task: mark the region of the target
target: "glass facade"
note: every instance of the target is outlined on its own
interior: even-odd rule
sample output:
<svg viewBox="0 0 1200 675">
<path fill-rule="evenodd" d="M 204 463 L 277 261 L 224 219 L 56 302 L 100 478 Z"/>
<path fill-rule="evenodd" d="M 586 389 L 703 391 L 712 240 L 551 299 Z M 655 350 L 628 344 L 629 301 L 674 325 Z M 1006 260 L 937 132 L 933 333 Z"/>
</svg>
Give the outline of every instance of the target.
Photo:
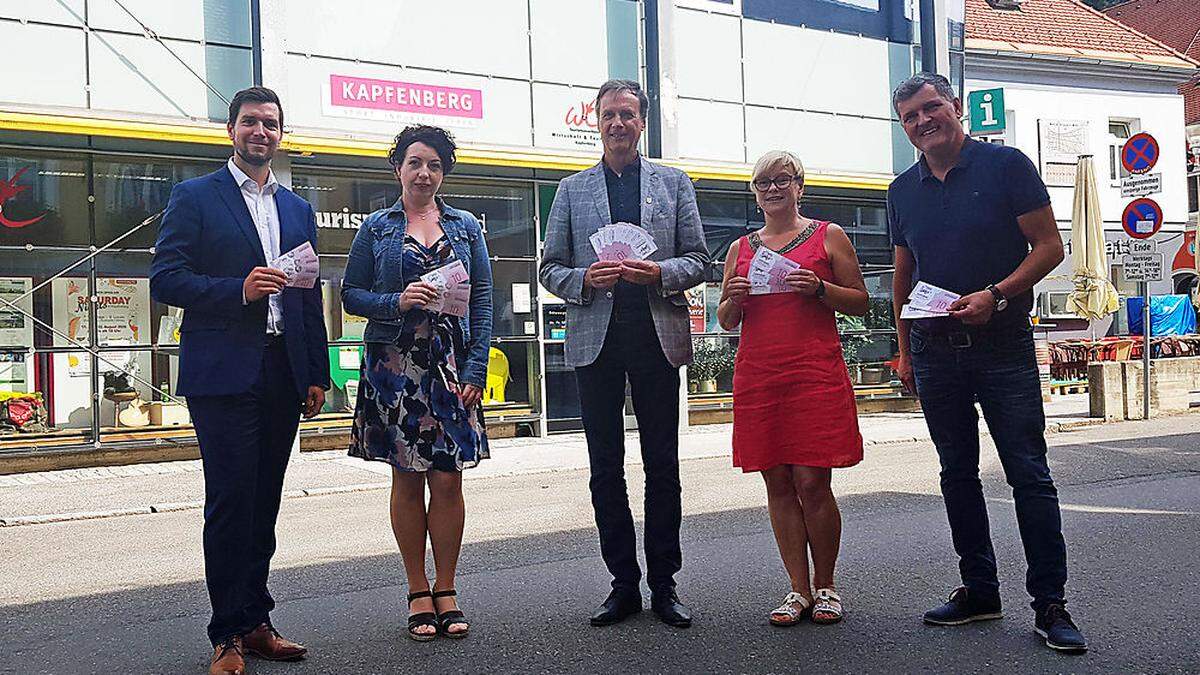
<svg viewBox="0 0 1200 675">
<path fill-rule="evenodd" d="M 130 429 L 149 426 L 150 409 L 161 423 L 164 405 L 157 390 L 172 391 L 177 365 L 177 342 L 173 329 L 178 311 L 150 300 L 148 275 L 156 226 L 134 227 L 165 207 L 174 183 L 215 169 L 221 160 L 171 159 L 9 149 L 0 151 L 0 175 L 11 195 L 1 208 L 5 219 L 18 225 L 0 228 L 0 295 L 11 302 L 33 289 L 24 309 L 33 313 L 33 320 L 9 308 L 0 324 L 0 391 L 42 393 L 45 430 L 69 443 L 122 440 Z M 187 422 L 177 407 L 166 403 L 168 421 Z M 129 400 L 157 403 L 133 410 Z M 13 428 L 0 425 L 0 435 L 12 435 Z M 118 244 L 88 257 L 119 238 Z M 98 350 L 95 358 L 85 348 Z"/>
<path fill-rule="evenodd" d="M 70 445 L 124 442 L 140 434 L 189 436 L 187 409 L 162 397 L 176 388 L 180 311 L 150 299 L 148 277 L 157 224 L 126 233 L 165 206 L 175 183 L 220 168 L 224 157 L 177 157 L 0 148 L 0 179 L 8 192 L 0 211 L 10 226 L 0 228 L 0 296 L 31 312 L 46 330 L 16 311 L 0 307 L 0 392 L 42 392 L 47 429 L 37 442 Z M 493 264 L 495 320 L 485 410 L 489 420 L 513 425 L 512 432 L 534 434 L 580 428 L 578 393 L 573 371 L 564 364 L 565 305 L 538 287 L 537 269 L 546 218 L 558 181 L 455 175 L 445 180 L 441 193 L 450 205 L 473 212 L 483 224 Z M 341 310 L 340 291 L 349 247 L 359 226 L 371 212 L 392 206 L 399 197 L 397 181 L 387 170 L 316 166 L 294 161 L 291 165 L 292 190 L 312 204 L 316 213 L 333 388 L 315 424 L 335 428 L 346 425 L 356 397 L 364 320 Z M 712 262 L 703 285 L 688 293 L 697 358 L 688 375 L 693 408 L 728 401 L 738 335 L 722 331 L 715 320 L 723 260 L 731 242 L 764 224 L 749 192 L 701 188 L 697 196 Z M 854 365 L 884 362 L 896 352 L 890 307 L 890 262 L 882 201 L 878 197 L 816 195 L 805 198 L 805 214 L 840 223 L 851 235 L 868 276 L 873 311 L 863 320 L 842 325 L 848 360 Z M 24 435 L 0 424 L 0 449 L 18 447 Z M 120 243 L 56 278 L 51 277 L 119 237 Z M 102 358 L 93 358 L 81 345 L 99 350 Z"/>
</svg>

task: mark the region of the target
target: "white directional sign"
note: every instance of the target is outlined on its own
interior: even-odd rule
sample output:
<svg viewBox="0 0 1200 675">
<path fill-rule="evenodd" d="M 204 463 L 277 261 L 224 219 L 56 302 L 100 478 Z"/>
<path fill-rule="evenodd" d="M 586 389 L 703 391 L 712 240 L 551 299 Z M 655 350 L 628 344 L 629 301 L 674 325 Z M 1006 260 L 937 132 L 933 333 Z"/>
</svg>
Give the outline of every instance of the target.
<svg viewBox="0 0 1200 675">
<path fill-rule="evenodd" d="M 1136 253 L 1124 258 L 1123 263 L 1124 275 L 1127 281 L 1147 282 L 1154 281 L 1162 281 L 1164 277 L 1164 270 L 1165 266 L 1164 255 L 1160 253 Z"/>
<path fill-rule="evenodd" d="M 1147 239 L 1143 240 L 1133 240 L 1129 242 L 1128 251 L 1129 255 L 1145 255 L 1157 253 L 1158 249 L 1158 244 L 1156 240 Z"/>
<path fill-rule="evenodd" d="M 1121 180 L 1121 196 L 1124 198 L 1135 197 L 1143 197 L 1162 192 L 1162 173 L 1156 173 L 1154 174 L 1133 174 Z"/>
</svg>

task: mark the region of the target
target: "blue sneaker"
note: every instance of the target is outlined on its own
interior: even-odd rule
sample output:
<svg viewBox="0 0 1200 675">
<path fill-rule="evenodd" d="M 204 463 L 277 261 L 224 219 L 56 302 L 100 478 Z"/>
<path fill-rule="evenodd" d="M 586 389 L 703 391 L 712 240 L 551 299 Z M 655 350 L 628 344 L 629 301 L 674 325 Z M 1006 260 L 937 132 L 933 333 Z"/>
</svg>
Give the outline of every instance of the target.
<svg viewBox="0 0 1200 675">
<path fill-rule="evenodd" d="M 1048 605 L 1036 613 L 1035 624 L 1035 632 L 1045 639 L 1046 645 L 1053 649 L 1069 653 L 1083 653 L 1087 651 L 1087 645 L 1086 640 L 1063 605 L 1056 603 Z"/>
<path fill-rule="evenodd" d="M 978 599 L 970 597 L 966 587 L 958 587 L 949 597 L 948 602 L 937 608 L 930 610 L 924 614 L 923 619 L 926 624 L 945 626 L 953 626 L 962 625 L 976 621 L 998 619 L 1002 618 L 1001 604 L 999 599 Z"/>
</svg>

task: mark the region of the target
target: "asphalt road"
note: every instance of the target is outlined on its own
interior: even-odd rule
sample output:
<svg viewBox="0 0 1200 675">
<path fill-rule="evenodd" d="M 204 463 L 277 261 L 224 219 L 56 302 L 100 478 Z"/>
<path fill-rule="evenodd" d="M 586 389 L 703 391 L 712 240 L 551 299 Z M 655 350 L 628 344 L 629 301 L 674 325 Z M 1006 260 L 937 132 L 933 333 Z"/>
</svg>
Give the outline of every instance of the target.
<svg viewBox="0 0 1200 675">
<path fill-rule="evenodd" d="M 575 471 L 480 479 L 468 482 L 468 531 L 458 588 L 474 629 L 469 640 L 416 643 L 404 638 L 404 577 L 386 521 L 386 492 L 380 491 L 303 498 L 285 501 L 272 588 L 280 605 L 273 618 L 284 634 L 310 646 L 310 659 L 298 664 L 250 663 L 254 673 L 534 672 L 743 673 L 826 672 L 1200 672 L 1200 578 L 1195 569 L 1200 542 L 1200 434 L 1192 433 L 1195 417 L 1122 425 L 1052 436 L 1051 461 L 1062 499 L 1070 559 L 1069 606 L 1090 639 L 1092 651 L 1083 657 L 1053 654 L 1037 640 L 1023 587 L 1024 565 L 1008 490 L 992 451 L 983 465 L 1007 617 L 1001 621 L 953 629 L 922 626 L 919 615 L 957 585 L 957 573 L 936 481 L 936 461 L 928 444 L 871 447 L 863 465 L 836 475 L 845 524 L 838 580 L 849 614 L 838 627 L 770 628 L 765 615 L 788 590 L 766 517 L 761 480 L 734 472 L 724 458 L 684 462 L 684 569 L 678 578 L 681 594 L 698 615 L 693 629 L 677 631 L 662 624 L 648 611 L 616 627 L 591 628 L 585 617 L 605 593 L 607 581 L 593 530 L 584 472 Z M 207 604 L 202 578 L 199 511 L 178 512 L 0 529 L 0 673 L 205 673 Z M 631 492 L 641 492 L 641 480 L 631 476 Z"/>
</svg>

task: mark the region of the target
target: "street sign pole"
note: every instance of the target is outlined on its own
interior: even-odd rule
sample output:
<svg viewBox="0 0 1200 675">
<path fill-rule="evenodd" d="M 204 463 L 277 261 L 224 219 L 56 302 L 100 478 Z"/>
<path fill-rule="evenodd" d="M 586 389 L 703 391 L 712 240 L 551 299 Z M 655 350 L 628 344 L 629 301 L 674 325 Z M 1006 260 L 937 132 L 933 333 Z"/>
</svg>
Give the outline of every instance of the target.
<svg viewBox="0 0 1200 675">
<path fill-rule="evenodd" d="M 1150 379 L 1151 357 L 1151 321 L 1149 281 L 1145 281 L 1141 283 L 1143 300 L 1143 332 L 1144 338 L 1143 361 L 1143 419 L 1147 421 L 1150 417 L 1150 400 L 1151 392 Z"/>
<path fill-rule="evenodd" d="M 1147 254 L 1156 254 L 1157 245 L 1152 238 L 1162 226 L 1165 217 L 1161 208 L 1154 200 L 1143 197 L 1129 203 L 1122 216 L 1122 226 L 1128 235 L 1134 239 L 1133 246 L 1135 253 L 1131 258 L 1141 280 L 1141 289 L 1143 301 L 1143 420 L 1150 419 L 1151 340 L 1152 334 L 1150 303 L 1150 282 L 1162 280 L 1164 263 L 1160 257 L 1156 272 L 1152 264 L 1147 271 Z M 1133 196 L 1137 194 L 1154 194 L 1162 190 L 1161 175 L 1148 175 L 1159 159 L 1160 147 L 1154 136 L 1148 133 L 1138 133 L 1128 139 L 1122 147 L 1121 160 L 1123 168 L 1131 174 L 1130 178 L 1122 181 L 1122 196 Z"/>
</svg>

